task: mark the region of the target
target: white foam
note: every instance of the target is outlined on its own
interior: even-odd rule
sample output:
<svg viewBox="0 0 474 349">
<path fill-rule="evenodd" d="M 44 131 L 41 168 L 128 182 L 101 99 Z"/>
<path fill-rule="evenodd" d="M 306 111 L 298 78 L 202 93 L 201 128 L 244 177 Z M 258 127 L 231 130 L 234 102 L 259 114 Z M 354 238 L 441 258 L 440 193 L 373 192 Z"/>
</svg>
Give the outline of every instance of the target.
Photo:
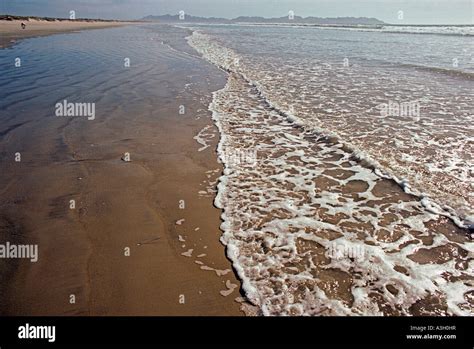
<svg viewBox="0 0 474 349">
<path fill-rule="evenodd" d="M 225 290 L 220 291 L 220 294 L 225 297 L 226 297 L 233 293 L 233 292 L 237 286 L 238 285 L 234 284 L 229 280 L 228 281 L 227 279 L 226 284 L 227 289 Z"/>
<path fill-rule="evenodd" d="M 212 126 L 210 125 L 206 125 L 197 135 L 193 137 L 198 143 L 202 145 L 203 146 L 198 149 L 199 152 L 206 150 L 210 145 L 209 143 L 211 139 L 215 137 L 215 135 L 212 131 Z"/>
<path fill-rule="evenodd" d="M 192 257 L 192 255 L 193 249 L 190 249 L 187 251 L 180 254 L 186 257 Z"/>
<path fill-rule="evenodd" d="M 385 310 L 368 296 L 377 293 L 392 310 L 404 315 L 410 315 L 410 307 L 430 294 L 445 297 L 447 304 L 447 315 L 467 315 L 468 311 L 461 306 L 462 298 L 457 292 L 472 290 L 460 281 L 443 282 L 447 274 L 457 276 L 461 273 L 473 277 L 469 259 L 474 250 L 472 243 L 458 243 L 459 248 L 467 252 L 468 256 L 455 256 L 440 264 L 420 264 L 411 259 L 425 249 L 447 248 L 452 243 L 443 235 L 426 227 L 428 223 L 440 221 L 440 214 L 450 216 L 455 214 L 420 194 L 420 200 L 405 198 L 393 201 L 382 200 L 373 194 L 376 185 L 385 179 L 395 179 L 406 193 L 416 193 L 406 180 L 397 178 L 366 154 L 339 140 L 328 140 L 331 134 L 289 112 L 289 108 L 267 97 L 263 85 L 246 77 L 241 59 L 236 59 L 234 52 L 217 44 L 203 34 L 195 32 L 188 40 L 204 57 L 230 73 L 228 83 L 224 89 L 214 92 L 210 110 L 221 136 L 218 148 L 218 154 L 225 167 L 219 182 L 215 205 L 223 210 L 222 241 L 227 247 L 227 254 L 242 283 L 242 287 L 248 300 L 259 307 L 264 315 L 288 314 L 325 315 L 381 315 Z M 351 276 L 350 304 L 341 296 L 328 295 L 319 276 L 332 270 Z M 231 148 L 235 150 L 256 149 L 260 157 L 256 164 L 230 164 L 225 150 Z M 318 266 L 313 259 L 319 251 L 348 251 L 348 256 L 334 257 Z M 356 197 L 344 194 L 341 189 L 354 184 L 365 183 Z M 332 290 L 340 290 L 344 279 L 333 277 Z M 333 217 L 345 217 L 333 223 L 318 214 Z M 420 237 L 431 237 L 434 241 L 428 246 L 423 243 Z M 322 232 L 332 231 L 337 237 L 329 240 Z M 326 170 L 338 170 L 344 177 L 328 174 Z M 300 243 L 309 244 L 307 253 L 301 252 Z M 326 190 L 324 180 L 330 180 L 333 185 Z M 459 270 L 459 263 L 467 263 L 467 268 Z M 402 266 L 409 276 L 395 269 Z M 396 290 L 395 295 L 388 291 L 388 286 Z M 318 186 L 314 183 L 315 178 L 322 181 Z M 301 263 L 306 258 L 310 258 L 311 262 Z M 305 267 L 301 271 L 294 264 Z M 302 126 L 298 131 L 295 124 Z M 362 224 L 364 228 L 354 228 Z"/>
</svg>

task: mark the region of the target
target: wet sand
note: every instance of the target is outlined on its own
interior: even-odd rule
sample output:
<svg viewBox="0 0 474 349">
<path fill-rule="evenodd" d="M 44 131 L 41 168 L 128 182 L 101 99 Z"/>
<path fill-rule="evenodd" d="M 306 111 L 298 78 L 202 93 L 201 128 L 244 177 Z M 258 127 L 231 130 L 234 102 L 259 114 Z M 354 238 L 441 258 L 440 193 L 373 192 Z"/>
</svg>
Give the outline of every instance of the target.
<svg viewBox="0 0 474 349">
<path fill-rule="evenodd" d="M 154 65 L 163 65 L 169 72 L 153 85 L 159 98 L 154 98 L 149 106 L 130 99 L 129 107 L 117 106 L 114 112 L 105 113 L 94 122 L 53 117 L 36 121 L 33 114 L 18 113 L 13 120 L 2 124 L 0 144 L 2 173 L 0 177 L 0 242 L 39 244 L 39 260 L 36 264 L 25 260 L 0 260 L 0 276 L 3 281 L 0 286 L 0 315 L 242 315 L 238 301 L 240 285 L 225 254 L 225 248 L 219 241 L 220 210 L 213 206 L 213 195 L 200 194 L 222 170 L 215 153 L 218 137 L 209 140 L 210 147 L 199 153 L 200 146 L 193 137 L 206 126 L 214 128 L 207 107 L 211 99 L 211 92 L 225 85 L 225 76 L 212 66 L 197 59 L 193 62 L 199 74 L 194 77 L 199 82 L 182 93 L 188 73 L 187 67 L 178 63 L 169 67 L 157 56 Z M 193 53 L 182 37 L 173 44 Z M 19 164 L 13 161 L 11 155 L 19 151 L 23 159 Z M 186 105 L 185 115 L 178 114 L 180 104 Z M 129 153 L 131 162 L 123 161 L 124 153 Z M 70 209 L 70 200 L 75 200 L 75 209 Z"/>
<path fill-rule="evenodd" d="M 30 37 L 35 37 L 68 32 L 90 29 L 98 29 L 121 26 L 131 24 L 130 22 L 98 21 L 85 21 L 77 20 L 71 21 L 67 20 L 55 21 L 50 21 L 32 19 L 28 20 L 0 20 L 0 48 L 8 46 L 19 40 Z M 25 24 L 26 28 L 22 30 L 21 23 Z"/>
<path fill-rule="evenodd" d="M 142 32 L 132 34 L 146 40 L 145 45 L 159 45 L 159 51 L 141 73 L 123 82 L 131 92 L 116 91 L 117 81 L 112 78 L 114 89 L 93 80 L 94 94 L 111 90 L 98 105 L 100 112 L 95 123 L 74 119 L 53 118 L 34 120 L 34 115 L 22 111 L 5 120 L 0 129 L 0 189 L 0 241 L 40 244 L 39 263 L 1 261 L 0 279 L 12 281 L 0 285 L 0 314 L 13 315 L 239 315 L 240 286 L 220 243 L 220 211 L 213 206 L 216 180 L 222 174 L 222 166 L 217 163 L 215 150 L 219 136 L 207 110 L 212 92 L 224 87 L 227 76 L 199 58 L 193 49 L 169 27 L 156 27 L 152 37 Z M 356 160 L 342 147 L 334 147 L 333 140 L 302 132 L 261 101 L 257 91 L 235 74 L 230 73 L 230 87 L 216 105 L 223 116 L 221 123 L 232 149 L 245 150 L 270 145 L 257 153 L 259 161 L 242 169 L 235 191 L 229 190 L 234 200 L 221 201 L 232 222 L 226 243 L 238 243 L 250 271 L 245 276 L 260 287 L 262 298 L 273 315 L 301 315 L 293 303 L 302 301 L 316 287 L 322 290 L 313 302 L 313 315 L 338 315 L 336 303 L 351 308 L 359 305 L 358 314 L 399 315 L 449 315 L 446 297 L 440 292 L 421 294 L 421 288 L 413 290 L 417 280 L 430 277 L 424 270 L 434 264 L 449 262 L 442 276 L 448 283 L 460 277 L 466 280 L 465 287 L 473 284 L 467 269 L 473 256 L 462 246 L 473 239 L 446 218 L 430 216 L 415 197 L 406 193 L 394 181 L 375 177 L 369 165 Z M 346 234 L 367 258 L 353 258 L 351 250 L 339 257 L 337 239 Z M 363 282 L 370 305 L 377 305 L 379 312 L 356 303 L 351 290 Z M 409 292 L 419 300 L 404 304 L 402 299 L 393 306 L 387 300 Z M 256 211 L 257 197 L 273 192 L 281 193 Z M 314 183 L 314 201 L 298 181 L 302 177 Z M 291 153 L 274 145 L 283 144 L 282 135 L 290 135 L 288 147 L 299 151 Z M 465 292 L 462 309 L 472 307 L 470 293 Z M 305 272 L 312 277 L 302 283 L 291 278 Z M 22 163 L 12 161 L 14 152 L 22 152 Z M 247 133 L 235 125 L 247 125 L 253 134 Z M 300 223 L 296 215 L 311 209 Z M 280 172 L 286 172 L 282 180 L 271 177 Z M 278 166 L 272 168 L 272 159 L 282 159 Z M 76 200 L 76 209 L 69 209 L 70 199 Z M 372 273 L 370 283 L 363 280 L 368 271 Z M 357 172 L 364 174 L 357 180 L 349 180 Z M 277 220 L 284 222 L 276 229 L 271 223 Z M 124 153 L 129 153 L 131 162 L 123 161 Z M 180 106 L 185 106 L 185 114 L 179 115 Z M 282 245 L 282 241 L 294 242 L 293 246 Z M 294 210 L 294 203 L 303 203 L 298 210 Z M 264 176 L 253 183 L 253 175 Z M 279 201 L 283 209 L 272 209 Z M 160 78 L 147 79 L 149 73 Z M 324 201 L 336 197 L 328 206 Z M 285 238 L 275 243 L 278 234 Z M 291 170 L 281 166 L 291 164 Z"/>
</svg>

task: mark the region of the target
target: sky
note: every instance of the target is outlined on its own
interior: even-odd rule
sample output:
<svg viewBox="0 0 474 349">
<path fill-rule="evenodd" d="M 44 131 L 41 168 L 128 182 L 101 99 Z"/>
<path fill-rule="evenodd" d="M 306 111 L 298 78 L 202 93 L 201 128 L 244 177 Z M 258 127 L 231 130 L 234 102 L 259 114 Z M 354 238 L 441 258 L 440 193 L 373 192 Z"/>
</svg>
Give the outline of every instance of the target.
<svg viewBox="0 0 474 349">
<path fill-rule="evenodd" d="M 77 18 L 132 19 L 138 19 L 148 15 L 176 14 L 182 10 L 188 14 L 196 16 L 234 18 L 240 16 L 282 17 L 287 15 L 290 10 L 294 11 L 296 16 L 335 17 L 351 16 L 356 17 L 374 17 L 389 23 L 402 24 L 474 24 L 474 0 L 0 0 L 0 14 L 60 17 L 69 17 L 69 11 L 74 10 Z M 399 11 L 403 11 L 403 19 L 399 19 Z"/>
</svg>

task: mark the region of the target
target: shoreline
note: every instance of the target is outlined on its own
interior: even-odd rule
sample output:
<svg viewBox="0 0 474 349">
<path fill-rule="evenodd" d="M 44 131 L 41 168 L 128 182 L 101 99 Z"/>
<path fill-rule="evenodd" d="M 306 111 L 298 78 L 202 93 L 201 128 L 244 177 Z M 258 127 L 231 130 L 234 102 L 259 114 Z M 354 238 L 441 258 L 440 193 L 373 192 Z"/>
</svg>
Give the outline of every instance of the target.
<svg viewBox="0 0 474 349">
<path fill-rule="evenodd" d="M 23 39 L 36 37 L 47 36 L 55 34 L 59 34 L 84 30 L 111 28 L 140 23 L 140 22 L 115 21 L 101 20 L 77 19 L 78 20 L 58 19 L 42 19 L 27 17 L 20 19 L 13 19 L 9 20 L 5 19 L 0 19 L 0 49 L 8 47 Z M 21 24 L 22 22 L 26 25 L 25 29 L 22 29 Z M 17 18 L 21 17 L 13 17 Z"/>
<path fill-rule="evenodd" d="M 389 178 L 364 159 L 356 156 L 347 145 L 316 130 L 309 133 L 295 117 L 272 103 L 251 79 L 231 64 L 239 59 L 233 56 L 222 61 L 218 44 L 210 43 L 201 36 L 191 40 L 197 51 L 203 53 L 206 59 L 222 69 L 228 71 L 231 78 L 226 87 L 214 94 L 219 97 L 214 106 L 213 115 L 221 133 L 220 156 L 230 147 L 234 153 L 251 155 L 246 150 L 256 148 L 254 163 L 225 161 L 226 168 L 233 168 L 219 181 L 217 201 L 225 212 L 223 240 L 233 253 L 229 257 L 237 267 L 244 288 L 250 301 L 260 307 L 265 315 L 354 315 L 363 313 L 367 315 L 420 315 L 465 312 L 468 304 L 450 308 L 426 296 L 423 289 L 413 288 L 403 307 L 398 304 L 391 308 L 390 298 L 384 299 L 367 290 L 368 297 L 378 306 L 380 313 L 368 308 L 351 293 L 354 283 L 365 282 L 358 272 L 373 273 L 372 279 L 383 280 L 388 275 L 393 279 L 381 282 L 378 289 L 386 288 L 390 294 L 399 292 L 389 282 L 403 280 L 403 275 L 410 277 L 409 285 L 429 275 L 431 264 L 443 264 L 448 260 L 458 263 L 443 266 L 447 272 L 467 269 L 468 246 L 461 245 L 470 241 L 467 229 L 456 225 L 456 220 L 439 212 L 433 213 L 420 198 L 394 178 Z M 324 291 L 328 302 L 320 302 L 310 297 L 305 298 L 300 286 L 311 291 L 315 283 Z M 313 275 L 314 279 L 303 281 L 285 279 L 297 269 Z M 302 200 L 303 204 L 296 213 L 287 203 L 289 197 Z M 285 280 L 285 286 L 293 290 L 288 297 L 278 292 L 282 286 L 273 280 Z M 309 253 L 314 258 L 312 267 L 295 262 L 304 258 Z M 436 292 L 443 292 L 443 298 L 456 299 L 452 291 L 441 286 Z M 280 164 L 290 162 L 285 158 L 288 148 L 292 150 L 291 169 L 286 169 Z M 344 252 L 356 272 L 347 272 Z M 287 148 L 274 150 L 268 144 L 286 144 Z M 258 187 L 277 194 L 268 199 Z M 254 115 L 247 116 L 239 110 L 254 110 Z M 338 201 L 327 199 L 327 192 L 338 197 Z M 296 175 L 306 178 L 305 189 Z M 289 134 L 290 143 L 286 143 L 281 134 Z M 257 158 L 278 160 L 258 162 Z M 292 189 L 291 185 L 300 185 L 300 190 Z M 252 209 L 254 216 L 244 215 Z M 265 265 L 265 261 L 271 258 L 272 264 Z M 273 178 L 267 181 L 261 173 Z M 275 124 L 282 125 L 276 132 Z M 245 133 L 249 129 L 253 130 L 254 134 Z M 266 280 L 269 273 L 274 279 Z M 288 255 L 280 251 L 291 251 Z M 236 130 L 235 125 L 242 125 Z"/>
<path fill-rule="evenodd" d="M 0 314 L 57 315 L 249 315 L 450 315 L 467 310 L 469 298 L 456 309 L 452 306 L 454 278 L 431 286 L 437 275 L 431 264 L 441 264 L 447 274 L 468 273 L 470 259 L 469 236 L 450 218 L 434 212 L 395 177 L 391 178 L 336 137 L 300 126 L 294 113 L 273 103 L 257 83 L 211 56 L 201 55 L 202 46 L 189 44 L 188 30 L 163 25 L 107 31 L 104 47 L 77 46 L 114 62 L 123 58 L 123 52 L 110 52 L 115 38 L 135 38 L 142 46 L 129 41 L 128 50 L 141 53 L 132 74 L 102 68 L 97 75 L 81 80 L 87 61 L 66 60 L 83 68 L 72 72 L 63 85 L 95 86 L 91 95 L 101 95 L 98 119 L 93 123 L 55 118 L 40 121 L 28 118 L 50 101 L 26 102 L 27 111 L 15 115 L 22 93 L 13 89 L 14 100 L 5 96 L 6 123 L 2 126 L 0 144 L 6 155 L 20 150 L 27 161 L 16 165 L 2 158 L 0 209 L 0 241 L 13 235 L 15 243 L 39 243 L 41 259 L 36 263 L 10 261 L 0 273 L 2 280 L 14 275 L 14 282 L 0 286 Z M 90 42 L 95 33 L 70 36 L 71 42 Z M 31 40 L 20 49 L 43 49 Z M 356 284 L 370 304 L 352 292 Z M 70 197 L 77 201 L 77 211 L 67 207 Z M 66 304 L 69 296 L 77 296 L 78 304 Z M 231 157 L 240 154 L 254 164 Z M 435 291 L 426 295 L 423 284 Z M 312 275 L 298 280 L 299 274 Z M 243 299 L 244 292 L 252 305 Z M 397 303 L 390 302 L 399 294 Z"/>
<path fill-rule="evenodd" d="M 312 130 L 323 136 L 335 139 L 343 145 L 344 149 L 354 154 L 355 158 L 366 167 L 372 168 L 374 172 L 382 178 L 395 182 L 404 193 L 416 197 L 425 209 L 427 211 L 447 218 L 458 228 L 464 231 L 472 230 L 474 223 L 469 215 L 464 215 L 459 212 L 449 203 L 440 201 L 435 197 L 424 194 L 422 189 L 414 187 L 412 183 L 400 178 L 388 168 L 384 167 L 375 159 L 357 147 L 348 143 L 334 132 L 316 127 Z M 304 122 L 295 115 L 287 112 L 277 104 L 275 104 L 257 87 L 258 83 L 250 79 L 243 72 L 238 72 L 248 84 L 255 86 L 266 103 L 278 113 L 286 118 L 300 127 L 304 127 Z M 230 78 L 230 73 L 235 73 L 230 66 L 222 66 L 217 63 L 213 62 L 207 57 L 203 57 L 206 61 L 210 62 L 220 69 L 227 73 Z M 187 38 L 188 42 L 192 39 L 192 35 Z"/>
<path fill-rule="evenodd" d="M 235 228 L 239 226 L 239 217 L 236 221 L 232 214 L 232 207 L 234 204 L 228 199 L 234 195 L 227 195 L 230 193 L 235 194 L 227 184 L 231 179 L 223 175 L 219 182 L 218 191 L 217 206 L 224 210 L 223 228 L 224 232 L 223 239 L 226 245 L 234 254 L 228 254 L 228 258 L 232 260 L 249 301 L 252 306 L 248 309 L 250 314 L 260 314 L 272 316 L 276 316 L 282 313 L 286 315 L 330 315 L 334 316 L 351 315 L 356 315 L 347 313 L 323 313 L 329 309 L 322 306 L 315 314 L 301 313 L 293 309 L 287 313 L 282 309 L 278 309 L 275 313 L 266 309 L 271 302 L 260 304 L 260 300 L 264 299 L 266 296 L 261 294 L 262 290 L 273 286 L 268 286 L 267 284 L 257 291 L 259 283 L 263 283 L 264 278 L 260 275 L 254 279 L 248 265 L 242 263 L 243 258 L 241 254 L 244 250 L 244 256 L 249 258 L 245 251 L 250 250 L 253 240 L 260 241 L 261 238 L 259 234 L 254 237 L 243 232 L 248 233 L 245 229 Z M 414 253 L 407 256 L 411 260 L 420 263 L 420 269 L 424 264 L 433 263 L 441 264 L 440 259 L 440 255 L 446 251 L 449 244 L 467 242 L 469 241 L 468 232 L 468 228 L 456 226 L 456 221 L 450 217 L 437 213 L 438 218 L 429 222 L 430 235 L 434 233 L 434 228 L 443 239 L 449 242 L 447 246 L 437 245 L 431 241 L 422 239 L 422 248 L 413 250 Z M 394 201 L 417 201 L 418 196 L 410 192 L 406 192 L 395 179 L 380 176 L 378 180 L 378 186 L 381 188 L 376 196 L 384 204 L 389 204 Z M 384 308 L 384 303 L 377 298 L 371 299 L 375 302 L 379 302 L 380 308 L 387 313 L 379 313 L 378 316 L 385 315 L 408 316 L 408 314 L 420 316 L 428 314 L 424 312 L 423 308 L 439 307 L 444 310 L 444 305 L 439 305 L 429 297 L 421 298 L 410 306 L 409 313 L 403 313 L 403 309 L 392 310 L 388 308 Z M 341 232 L 334 230 L 330 233 L 337 235 L 328 237 L 326 231 L 316 229 L 314 232 L 317 237 L 313 241 L 317 241 L 316 248 L 312 251 L 314 255 L 323 254 L 325 258 L 331 255 L 331 246 L 335 251 L 342 246 L 330 242 L 342 236 Z M 389 241 L 395 244 L 402 236 L 402 230 L 397 230 L 394 235 L 376 237 L 376 241 L 385 242 Z M 352 301 L 350 294 L 350 288 L 345 294 L 335 294 L 335 298 L 350 305 Z M 322 283 L 324 291 L 330 294 L 330 289 L 334 285 L 332 280 L 324 280 Z M 336 278 L 336 284 L 348 284 L 347 280 L 336 273 L 330 276 Z M 348 224 L 344 223 L 344 228 L 355 233 L 360 226 L 356 224 Z M 368 251 L 359 246 L 352 249 L 350 253 L 357 253 L 361 252 L 369 254 L 371 247 L 367 247 Z M 460 261 L 467 256 L 467 251 L 460 248 L 458 252 L 453 253 L 453 257 L 461 256 Z M 394 270 L 400 273 L 406 272 L 403 266 L 395 265 Z M 321 251 L 322 241 L 326 241 L 329 245 L 325 247 L 326 251 L 325 254 Z M 283 233 L 279 238 L 290 241 L 292 233 L 288 233 L 288 238 Z M 385 217 L 379 220 L 384 227 L 388 224 Z M 358 195 L 359 189 L 351 189 L 351 195 Z M 223 89 L 216 92 L 224 95 L 228 86 Z M 370 241 L 365 243 L 369 246 L 376 246 L 376 243 Z M 355 259 L 360 262 L 365 258 L 358 255 Z M 324 268 L 323 268 L 314 272 L 324 274 Z M 216 109 L 215 113 L 223 115 L 222 110 Z M 299 240 L 303 235 L 309 239 L 307 233 L 300 236 L 296 234 Z M 222 124 L 224 122 L 216 117 L 215 121 Z M 278 284 L 273 291 L 276 295 L 278 288 Z M 325 223 L 321 225 L 326 229 L 329 225 Z M 277 298 L 274 302 L 278 304 L 281 299 Z M 224 141 L 219 147 L 226 147 Z M 237 123 L 233 118 L 229 123 Z M 327 259 L 321 264 L 329 264 Z M 298 232 L 295 227 L 292 234 Z M 425 206 L 422 210 L 429 211 Z M 295 129 L 299 129 L 299 126 L 295 125 Z M 273 232 L 269 228 L 270 236 Z M 363 161 L 357 159 L 362 165 Z M 268 296 L 273 302 L 273 297 Z M 226 169 L 230 164 L 226 163 Z M 223 135 L 229 137 L 229 134 L 225 134 Z M 269 253 L 267 249 L 265 256 Z M 332 252 L 334 255 L 339 252 Z M 413 241 L 404 243 L 413 243 Z M 222 126 L 218 126 L 220 130 Z M 373 316 L 377 314 L 369 314 Z M 297 250 L 299 246 L 297 243 Z"/>
</svg>

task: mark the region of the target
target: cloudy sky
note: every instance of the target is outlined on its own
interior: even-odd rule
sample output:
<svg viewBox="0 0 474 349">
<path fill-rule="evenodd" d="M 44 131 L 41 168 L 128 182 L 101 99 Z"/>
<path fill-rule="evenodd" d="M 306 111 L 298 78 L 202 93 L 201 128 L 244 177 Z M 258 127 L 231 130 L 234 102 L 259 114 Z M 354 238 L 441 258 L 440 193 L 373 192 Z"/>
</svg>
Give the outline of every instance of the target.
<svg viewBox="0 0 474 349">
<path fill-rule="evenodd" d="M 181 10 L 196 16 L 211 16 L 231 18 L 239 16 L 253 16 L 276 17 L 284 16 L 292 9 L 296 15 L 304 16 L 333 17 L 343 16 L 366 17 L 374 17 L 390 23 L 423 24 L 474 24 L 474 0 L 0 0 L 0 13 L 60 17 L 69 17 L 69 10 L 75 10 L 78 17 L 129 19 L 138 19 L 147 15 L 176 14 Z M 404 11 L 404 18 L 402 22 L 398 19 L 398 11 Z"/>
</svg>

